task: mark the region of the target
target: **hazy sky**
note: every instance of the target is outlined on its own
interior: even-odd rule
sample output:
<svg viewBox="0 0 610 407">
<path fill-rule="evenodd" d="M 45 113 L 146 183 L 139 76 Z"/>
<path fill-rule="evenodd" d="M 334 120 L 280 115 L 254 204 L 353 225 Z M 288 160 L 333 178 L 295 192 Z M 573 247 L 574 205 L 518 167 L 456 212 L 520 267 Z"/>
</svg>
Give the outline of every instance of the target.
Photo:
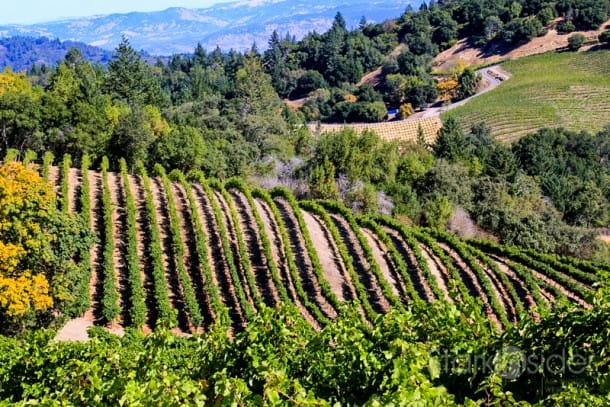
<svg viewBox="0 0 610 407">
<path fill-rule="evenodd" d="M 0 9 L 0 24 L 14 23 L 19 24 L 26 24 L 50 21 L 66 17 L 77 17 L 101 14 L 122 13 L 132 11 L 148 11 L 163 10 L 170 7 L 204 8 L 216 3 L 231 1 L 229 0 L 3 0 Z"/>
</svg>

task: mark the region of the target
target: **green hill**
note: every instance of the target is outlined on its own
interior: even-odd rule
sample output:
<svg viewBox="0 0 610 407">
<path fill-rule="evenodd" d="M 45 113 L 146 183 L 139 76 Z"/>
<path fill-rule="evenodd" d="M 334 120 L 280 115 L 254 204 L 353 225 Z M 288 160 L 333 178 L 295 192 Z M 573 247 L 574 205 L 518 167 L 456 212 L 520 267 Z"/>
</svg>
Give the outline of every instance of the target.
<svg viewBox="0 0 610 407">
<path fill-rule="evenodd" d="M 493 135 L 500 140 L 510 142 L 543 127 L 564 127 L 571 130 L 594 132 L 601 130 L 605 125 L 610 123 L 610 51 L 602 50 L 578 53 L 548 53 L 503 63 L 502 67 L 514 75 L 495 90 L 475 98 L 464 106 L 445 113 L 443 117 L 455 116 L 464 128 L 468 128 L 473 124 L 483 121 L 492 127 Z"/>
</svg>

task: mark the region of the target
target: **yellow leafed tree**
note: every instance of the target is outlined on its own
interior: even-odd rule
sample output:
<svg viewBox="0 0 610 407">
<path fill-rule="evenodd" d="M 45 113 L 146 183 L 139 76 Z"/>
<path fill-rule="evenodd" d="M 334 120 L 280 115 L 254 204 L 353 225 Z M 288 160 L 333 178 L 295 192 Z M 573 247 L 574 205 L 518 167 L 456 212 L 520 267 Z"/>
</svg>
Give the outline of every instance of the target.
<svg viewBox="0 0 610 407">
<path fill-rule="evenodd" d="M 0 331 L 7 329 L 2 323 L 23 326 L 26 321 L 31 322 L 38 313 L 53 309 L 57 311 L 56 305 L 76 301 L 78 293 L 74 286 L 79 269 L 74 261 L 76 251 L 87 248 L 90 241 L 87 231 L 80 227 L 77 219 L 72 215 L 65 214 L 58 210 L 56 196 L 51 185 L 43 180 L 35 169 L 24 167 L 20 162 L 10 162 L 0 166 Z"/>
</svg>

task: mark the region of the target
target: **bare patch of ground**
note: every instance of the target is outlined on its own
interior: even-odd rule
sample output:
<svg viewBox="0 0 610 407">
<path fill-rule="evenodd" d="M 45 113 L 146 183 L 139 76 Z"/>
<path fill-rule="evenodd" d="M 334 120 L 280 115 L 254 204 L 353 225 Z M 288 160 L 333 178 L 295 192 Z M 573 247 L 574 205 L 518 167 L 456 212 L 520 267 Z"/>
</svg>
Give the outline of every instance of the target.
<svg viewBox="0 0 610 407">
<path fill-rule="evenodd" d="M 283 100 L 287 107 L 294 111 L 297 111 L 304 106 L 306 102 L 311 98 L 308 97 L 302 97 L 304 98 L 294 99 L 295 100 L 285 99 Z"/>
<path fill-rule="evenodd" d="M 470 45 L 467 38 L 459 41 L 452 47 L 438 54 L 434 59 L 435 69 L 438 71 L 446 71 L 451 69 L 460 60 L 464 62 L 469 66 L 484 65 L 500 62 L 506 60 L 511 60 L 533 55 L 566 48 L 568 45 L 568 38 L 575 33 L 567 34 L 558 33 L 555 29 L 549 29 L 546 35 L 540 37 L 536 37 L 529 42 L 514 48 L 509 48 L 494 44 L 484 47 L 475 47 Z M 602 31 L 610 24 L 610 20 L 605 23 L 597 30 L 578 32 L 585 36 L 588 40 L 595 40 Z M 584 51 L 592 47 L 587 46 L 580 49 Z"/>
<path fill-rule="evenodd" d="M 90 318 L 84 317 L 80 317 L 67 322 L 62 329 L 60 329 L 54 339 L 56 341 L 88 341 L 89 339 L 87 332 L 87 329 L 94 325 Z"/>
<path fill-rule="evenodd" d="M 80 192 L 81 180 L 81 172 L 79 169 L 71 168 L 68 174 L 68 193 L 69 197 L 68 204 L 68 211 L 71 213 L 76 213 L 78 208 L 77 205 L 78 200 L 78 196 Z"/>
<path fill-rule="evenodd" d="M 337 248 L 327 230 L 322 224 L 323 223 L 320 219 L 306 211 L 302 211 L 303 216 L 310 236 L 324 272 L 324 277 L 328 282 L 334 294 L 342 301 L 348 301 L 356 298 L 355 292 L 345 279 L 347 273 L 345 269 Z"/>
<path fill-rule="evenodd" d="M 390 257 L 387 249 L 383 243 L 376 237 L 372 231 L 363 228 L 361 230 L 367 241 L 371 249 L 374 258 L 377 263 L 382 274 L 389 284 L 394 295 L 400 298 L 403 296 L 401 282 L 397 275 L 396 268 Z"/>
<path fill-rule="evenodd" d="M 367 84 L 373 87 L 376 87 L 381 84 L 381 82 L 383 79 L 382 67 L 380 67 L 375 70 L 364 75 L 361 79 L 357 84 L 357 86 L 360 86 L 364 84 Z"/>
<path fill-rule="evenodd" d="M 448 286 L 449 275 L 445 267 L 440 260 L 431 251 L 427 246 L 420 244 L 420 250 L 424 259 L 425 259 L 431 274 L 435 277 L 438 287 L 442 291 L 444 295 L 444 299 L 453 304 L 453 298 L 449 295 L 449 291 Z"/>
<path fill-rule="evenodd" d="M 60 171 L 59 167 L 55 166 L 49 166 L 48 177 L 49 182 L 53 185 L 55 192 L 58 193 L 60 192 Z"/>
</svg>

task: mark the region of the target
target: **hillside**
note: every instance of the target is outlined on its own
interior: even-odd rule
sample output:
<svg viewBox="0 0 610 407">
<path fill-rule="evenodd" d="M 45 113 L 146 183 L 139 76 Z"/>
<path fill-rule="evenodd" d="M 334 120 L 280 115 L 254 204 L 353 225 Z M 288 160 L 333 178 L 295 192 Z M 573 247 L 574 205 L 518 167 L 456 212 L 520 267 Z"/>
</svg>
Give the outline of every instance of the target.
<svg viewBox="0 0 610 407">
<path fill-rule="evenodd" d="M 499 43 L 492 43 L 483 47 L 477 47 L 470 44 L 471 38 L 466 38 L 460 39 L 456 44 L 436 55 L 433 62 L 434 68 L 439 71 L 445 71 L 449 69 L 460 60 L 470 66 L 487 65 L 504 61 L 517 59 L 546 52 L 564 49 L 568 46 L 568 39 L 572 34 L 559 33 L 555 28 L 549 28 L 543 36 L 535 37 L 527 42 L 514 47 L 508 47 Z M 595 30 L 581 31 L 576 32 L 584 35 L 587 41 L 597 42 L 598 35 L 610 27 L 610 21 L 606 21 L 600 28 Z M 583 48 L 584 50 L 590 49 L 592 44 Z"/>
<path fill-rule="evenodd" d="M 214 322 L 227 324 L 233 333 L 241 331 L 262 306 L 292 305 L 309 324 L 318 330 L 337 317 L 345 303 L 356 299 L 360 300 L 359 313 L 364 321 L 373 321 L 376 315 L 403 308 L 413 302 L 446 300 L 459 306 L 468 295 L 480 299 L 480 310 L 499 329 L 506 328 L 523 316 L 551 308 L 562 298 L 580 307 L 590 308 L 588 297 L 596 280 L 595 265 L 477 241 L 462 241 L 443 232 L 406 227 L 388 218 L 360 218 L 332 201 L 296 202 L 287 190 L 251 190 L 236 179 L 223 184 L 201 179 L 188 182 L 180 175 L 172 174 L 172 183 L 160 168 L 161 177 L 138 176 L 70 169 L 67 173 L 63 170 L 52 166 L 47 172 L 59 191 L 68 191 L 62 198 L 62 206 L 73 212 L 88 206 L 91 212 L 83 214 L 89 220 L 99 242 L 91 250 L 91 305 L 80 328 L 92 323 L 110 326 L 115 333 L 128 326 L 143 326 L 146 332 L 161 326 L 175 327 L 175 332 L 189 333 L 208 329 Z M 119 312 L 108 318 L 109 298 L 118 305 Z M 79 335 L 71 325 L 72 332 L 59 335 Z"/>
<path fill-rule="evenodd" d="M 342 12 L 349 27 L 356 27 L 363 16 L 372 22 L 381 22 L 400 15 L 409 4 L 419 4 L 419 1 L 405 1 L 364 2 L 360 0 L 337 0 L 325 1 L 279 0 L 281 1 L 228 2 L 201 9 L 172 8 L 156 12 L 137 12 L 99 16 L 22 26 L 16 25 L 0 26 L 0 37 L 23 36 L 55 38 L 78 41 L 111 50 L 119 44 L 123 35 L 127 35 L 134 47 L 154 55 L 169 55 L 177 53 L 191 53 L 199 42 L 207 50 L 212 50 L 218 46 L 224 50 L 234 49 L 242 52 L 249 49 L 255 42 L 260 49 L 265 49 L 272 32 L 276 29 L 283 36 L 289 34 L 299 39 L 311 32 L 324 32 L 330 27 L 337 12 Z"/>
<path fill-rule="evenodd" d="M 0 71 L 7 67 L 11 67 L 13 71 L 20 71 L 27 70 L 34 64 L 39 66 L 43 64 L 48 67 L 58 65 L 63 60 L 67 53 L 71 48 L 75 48 L 79 49 L 85 59 L 93 63 L 107 64 L 112 57 L 113 52 L 79 42 L 73 41 L 61 41 L 57 39 L 53 40 L 44 37 L 38 38 L 24 37 L 0 38 Z"/>
<path fill-rule="evenodd" d="M 443 114 L 443 117 L 456 117 L 465 130 L 475 123 L 484 122 L 491 126 L 493 135 L 503 141 L 512 141 L 543 127 L 564 127 L 571 130 L 593 133 L 602 129 L 610 122 L 610 69 L 607 63 L 610 51 L 601 50 L 575 53 L 548 53 L 505 62 L 502 67 L 512 73 L 512 77 L 493 91 L 475 98 L 465 105 Z"/>
</svg>

